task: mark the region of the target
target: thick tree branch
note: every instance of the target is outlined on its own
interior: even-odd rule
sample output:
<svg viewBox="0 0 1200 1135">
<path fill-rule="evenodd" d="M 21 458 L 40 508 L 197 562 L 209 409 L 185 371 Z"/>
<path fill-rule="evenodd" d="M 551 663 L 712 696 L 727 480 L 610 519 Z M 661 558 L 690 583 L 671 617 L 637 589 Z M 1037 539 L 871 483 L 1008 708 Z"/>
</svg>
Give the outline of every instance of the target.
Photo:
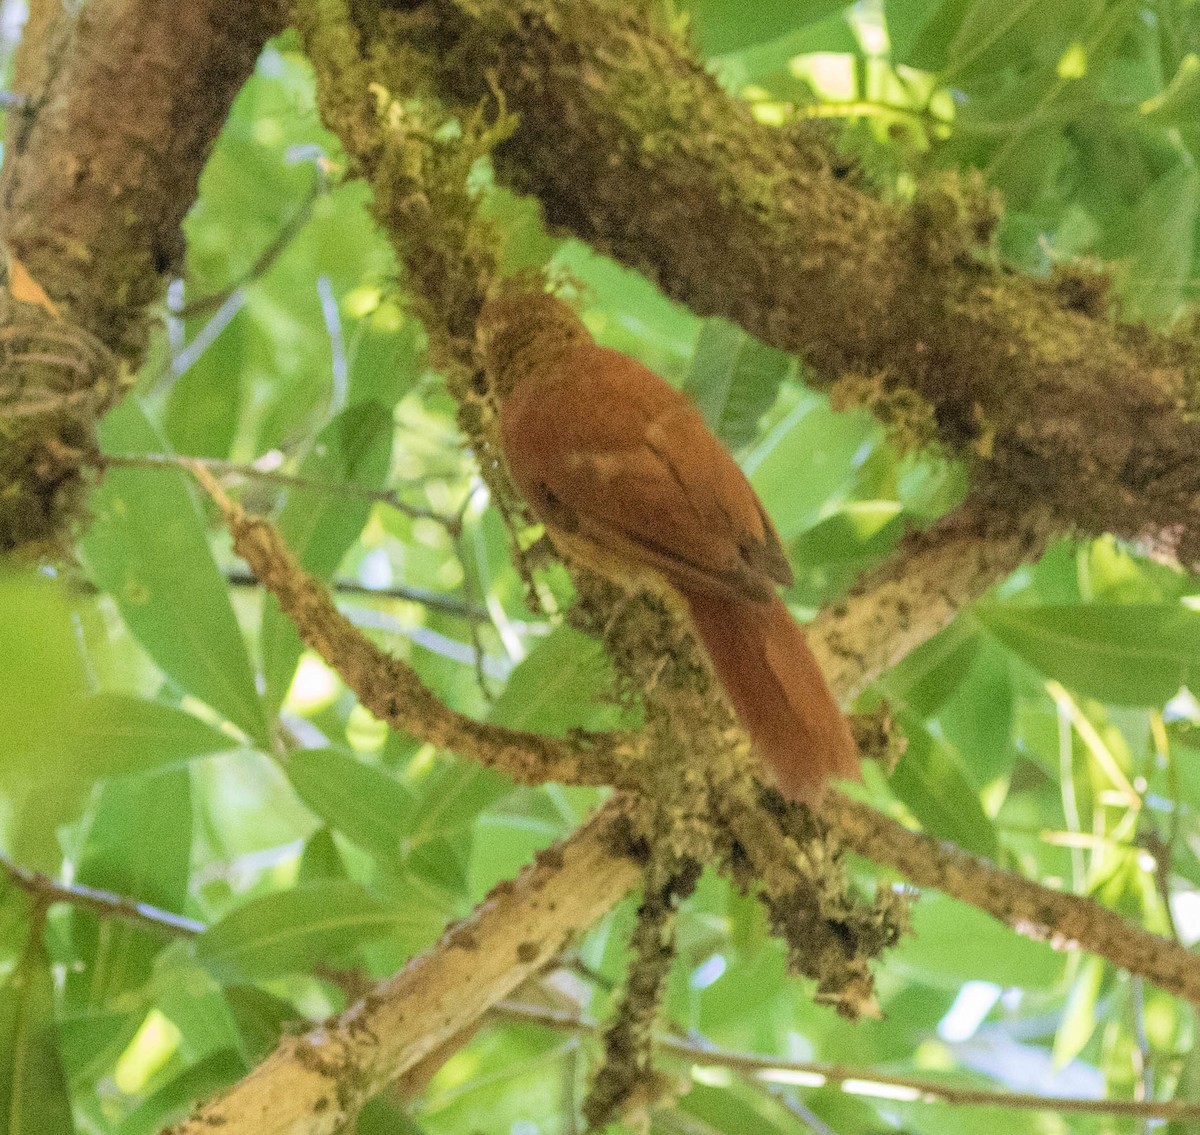
<svg viewBox="0 0 1200 1135">
<path fill-rule="evenodd" d="M 422 72 L 441 94 L 471 109 L 498 87 L 520 125 L 494 155 L 504 181 L 539 198 L 548 221 L 636 268 L 698 313 L 726 315 L 769 343 L 805 356 L 826 385 L 844 379 L 841 389 L 887 413 L 892 395 L 915 392 L 933 404 L 937 437 L 975 456 L 975 483 L 1018 511 L 1034 504 L 1051 509 L 1061 526 L 1157 540 L 1189 563 L 1200 560 L 1200 433 L 1199 348 L 1190 336 L 1164 337 L 1110 319 L 1104 281 L 1076 271 L 1047 282 L 1022 278 L 992 264 L 985 249 L 997 209 L 982 190 L 951 181 L 923 187 L 914 206 L 885 203 L 856 187 L 825 126 L 813 122 L 778 130 L 756 123 L 747 104 L 729 96 L 651 6 L 596 0 L 428 0 L 394 21 L 391 42 L 409 77 Z"/>
<path fill-rule="evenodd" d="M 830 685 L 846 700 L 852 700 L 863 688 L 948 624 L 963 607 L 989 587 L 1040 555 L 1051 533 L 1050 518 L 1037 509 L 1029 509 L 1023 519 L 1016 522 L 974 496 L 925 531 L 909 533 L 895 555 L 855 585 L 847 597 L 818 614 L 805 630 Z"/>
<path fill-rule="evenodd" d="M 616 798 L 571 837 L 540 854 L 536 865 L 525 870 L 515 882 L 500 884 L 470 918 L 453 926 L 438 946 L 413 960 L 407 967 L 339 1017 L 299 1037 L 287 1038 L 271 1057 L 225 1095 L 199 1109 L 191 1119 L 173 1129 L 175 1135 L 208 1135 L 217 1128 L 225 1135 L 332 1135 L 353 1118 L 364 1102 L 478 1018 L 555 956 L 573 933 L 595 921 L 640 878 L 640 865 L 624 852 L 621 799 Z"/>
<path fill-rule="evenodd" d="M 286 6 L 277 0 L 211 0 L 182 5 L 159 0 L 99 0 L 75 11 L 61 6 L 53 30 L 21 46 L 17 71 L 34 85 L 18 89 L 32 107 L 25 116 L 11 117 L 0 191 L 2 237 L 67 316 L 125 359 L 136 364 L 144 348 L 152 306 L 159 301 L 166 272 L 178 267 L 184 250 L 180 224 L 195 198 L 199 175 L 236 94 L 249 75 L 265 41 L 283 28 Z M 39 54 L 39 67 L 28 66 L 30 52 Z"/>
<path fill-rule="evenodd" d="M 501 885 L 490 901 L 394 979 L 379 986 L 358 1006 L 304 1037 L 287 1041 L 264 1065 L 177 1130 L 177 1135 L 199 1135 L 217 1122 L 228 1135 L 323 1134 L 332 1131 L 370 1095 L 458 1035 L 468 1036 L 477 1019 L 576 933 L 583 930 L 638 882 L 642 867 L 627 855 L 628 837 L 622 796 L 617 796 L 577 833 L 557 845 L 513 885 Z M 1128 923 L 1088 899 L 1059 894 L 894 823 L 868 807 L 831 792 L 823 816 L 834 835 L 851 848 L 919 883 L 941 887 L 1023 932 L 1043 937 L 1051 927 L 1069 927 L 1069 938 L 1054 939 L 1054 945 L 1090 950 L 1136 970 L 1180 996 L 1200 998 L 1200 960 Z M 920 640 L 920 610 L 897 600 L 905 594 L 928 595 L 948 586 L 941 603 L 962 607 L 1008 573 L 1018 549 L 1036 546 L 1039 534 L 1004 531 L 993 553 L 971 558 L 972 568 L 948 577 L 938 544 L 956 547 L 961 531 L 951 519 L 907 547 L 901 558 L 908 568 L 886 567 L 878 574 L 879 609 L 873 608 L 871 586 L 860 589 L 854 601 L 825 617 L 823 635 L 813 642 L 822 663 L 838 674 L 839 687 L 865 685 L 889 659 L 873 652 L 848 652 L 836 671 L 827 642 L 860 641 L 859 620 L 885 637 L 903 632 L 913 646 Z M 293 562 L 273 548 L 271 529 L 224 502 L 226 517 L 265 583 L 294 608 L 303 634 L 314 600 Z M 400 726 L 429 741 L 444 738 L 446 710 L 432 701 L 430 717 L 402 712 Z M 310 646 L 330 638 L 334 666 L 344 651 L 361 651 L 346 638 L 354 631 L 333 625 L 322 611 Z M 411 677 L 383 670 L 375 692 L 403 689 Z M 535 739 L 538 746 L 517 759 L 533 771 L 544 755 L 545 740 Z M 925 631 L 930 636 L 945 623 L 940 604 Z M 351 667 L 380 665 L 374 647 Z M 468 989 L 460 990 L 462 966 L 472 969 Z M 512 734 L 502 743 L 518 747 L 525 739 Z M 202 466 L 195 473 L 220 493 Z M 268 550 L 266 562 L 259 564 L 258 546 Z M 469 948 L 486 944 L 476 957 Z"/>
<path fill-rule="evenodd" d="M 79 458 L 89 450 L 93 423 L 123 390 L 123 376 L 140 365 L 166 277 L 182 262 L 183 240 L 180 225 L 196 196 L 200 173 L 231 105 L 268 37 L 282 30 L 286 8 L 282 0 L 203 0 L 182 5 L 163 0 L 95 0 L 84 5 L 37 4 L 31 12 L 30 33 L 18 49 L 14 78 L 25 109 L 9 114 L 0 191 L 0 240 L 54 302 L 62 319 L 6 298 L 1 305 L 0 422 L 10 419 L 0 463 L 0 551 L 58 544 L 80 508 L 83 486 Z M 70 350 L 45 350 L 46 338 L 72 338 Z"/>
</svg>

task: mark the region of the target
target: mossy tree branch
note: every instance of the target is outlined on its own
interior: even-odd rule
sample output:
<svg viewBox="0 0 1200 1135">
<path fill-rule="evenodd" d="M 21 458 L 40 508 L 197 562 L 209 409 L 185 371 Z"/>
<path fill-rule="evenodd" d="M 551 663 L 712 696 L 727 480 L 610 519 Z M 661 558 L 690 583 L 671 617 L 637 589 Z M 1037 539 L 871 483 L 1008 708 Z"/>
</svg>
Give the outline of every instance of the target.
<svg viewBox="0 0 1200 1135">
<path fill-rule="evenodd" d="M 1013 511 L 1045 506 L 1061 528 L 1149 539 L 1189 564 L 1200 561 L 1199 350 L 1189 329 L 1171 337 L 1114 321 L 1104 279 L 1074 270 L 1044 282 L 1021 277 L 995 264 L 987 250 L 998 207 L 979 186 L 949 178 L 924 186 L 912 205 L 885 203 L 863 189 L 824 124 L 807 123 L 776 130 L 755 121 L 748 105 L 726 94 L 681 38 L 646 6 L 599 0 L 426 0 L 390 17 L 392 50 L 444 97 L 470 108 L 498 88 L 519 125 L 494 154 L 500 179 L 540 200 L 547 220 L 643 273 L 698 313 L 728 316 L 765 341 L 806 358 L 817 380 L 888 414 L 888 400 L 917 394 L 932 406 L 936 437 L 974 458 L 974 485 Z"/>
<path fill-rule="evenodd" d="M 286 7 L 282 0 L 206 0 L 180 5 L 161 0 L 96 0 L 80 6 L 36 4 L 15 62 L 15 89 L 24 109 L 9 114 L 0 184 L 0 239 L 58 309 L 59 317 L 6 298 L 0 310 L 0 453 L 0 552 L 60 546 L 82 503 L 80 455 L 88 449 L 93 423 L 122 392 L 122 377 L 140 366 L 167 277 L 180 268 L 183 252 L 182 221 L 197 194 L 200 173 L 237 92 L 248 77 L 266 40 L 284 27 Z"/>
</svg>

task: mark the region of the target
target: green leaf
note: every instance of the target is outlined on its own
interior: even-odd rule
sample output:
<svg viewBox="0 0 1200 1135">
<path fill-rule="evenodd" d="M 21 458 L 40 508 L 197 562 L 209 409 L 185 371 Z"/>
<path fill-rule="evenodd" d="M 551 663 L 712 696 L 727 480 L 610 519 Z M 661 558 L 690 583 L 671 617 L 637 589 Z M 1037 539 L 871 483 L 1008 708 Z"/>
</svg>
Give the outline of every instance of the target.
<svg viewBox="0 0 1200 1135">
<path fill-rule="evenodd" d="M 136 1107 L 116 1129 L 116 1135 L 152 1135 L 174 1120 L 182 1119 L 195 1101 L 211 1095 L 241 1078 L 248 1069 L 239 1052 L 232 1049 L 220 1049 L 200 1059 L 152 1093 Z"/>
<path fill-rule="evenodd" d="M 785 542 L 789 542 L 820 519 L 823 507 L 845 495 L 860 464 L 879 435 L 879 427 L 864 410 L 837 414 L 823 397 L 806 392 L 794 409 L 745 457 L 744 468 Z"/>
<path fill-rule="evenodd" d="M 390 465 L 393 429 L 391 415 L 374 401 L 349 406 L 322 430 L 297 472 L 301 478 L 320 484 L 352 484 L 375 490 L 385 483 Z M 288 491 L 277 521 L 278 530 L 305 570 L 323 580 L 331 578 L 346 552 L 357 539 L 373 508 L 369 500 L 296 488 Z M 290 620 L 282 613 L 273 595 L 264 597 L 261 639 L 267 704 L 274 712 L 284 699 L 303 647 Z"/>
<path fill-rule="evenodd" d="M 482 899 L 494 885 L 504 879 L 513 877 L 532 860 L 535 853 L 550 844 L 563 833 L 562 824 L 533 816 L 501 812 L 484 814 L 475 826 L 468 878 L 469 892 L 474 900 Z"/>
<path fill-rule="evenodd" d="M 939 717 L 944 736 L 962 755 L 977 782 L 983 784 L 1010 773 L 1014 764 L 1012 741 L 1015 699 L 1009 661 L 1005 651 L 989 639 L 985 641 L 970 663 L 953 696 L 940 708 Z"/>
<path fill-rule="evenodd" d="M 163 414 L 163 429 L 173 450 L 191 456 L 227 458 L 235 441 L 243 397 L 243 382 L 251 373 L 256 345 L 262 355 L 262 333 L 254 328 L 249 312 L 243 307 L 200 354 L 198 358 L 173 382 Z M 196 334 L 204 325 L 196 320 L 199 325 L 189 328 Z"/>
<path fill-rule="evenodd" d="M 230 1011 L 240 1034 L 243 1058 L 249 1067 L 257 1065 L 276 1047 L 285 1030 L 297 1021 L 298 1013 L 290 1003 L 255 986 L 234 984 L 225 987 L 224 992 Z"/>
<path fill-rule="evenodd" d="M 971 0 L 885 0 L 884 9 L 891 48 L 892 59 L 897 63 L 932 72 L 941 71 L 947 64 L 950 45 L 962 20 L 963 15 Z"/>
<path fill-rule="evenodd" d="M 392 868 L 399 868 L 402 860 L 402 846 L 407 833 L 407 819 L 412 809 L 412 796 L 396 779 L 381 769 L 333 748 L 297 749 L 287 761 L 287 773 L 299 796 L 312 811 L 333 828 Z"/>
<path fill-rule="evenodd" d="M 0 824 L 10 852 L 28 866 L 49 871 L 57 870 L 61 852 L 54 835 L 58 826 L 78 815 L 88 787 L 64 760 L 64 752 L 69 752 L 71 731 L 84 689 L 84 672 L 69 609 L 60 584 L 36 574 L 0 571 L 0 814 L 8 813 Z"/>
<path fill-rule="evenodd" d="M 209 704 L 260 744 L 268 745 L 269 732 L 245 646 L 229 601 L 228 588 L 214 560 L 207 541 L 204 518 L 188 480 L 181 471 L 153 469 L 110 469 L 93 496 L 94 523 L 80 546 L 97 584 L 114 598 L 132 632 L 164 672 L 190 694 Z M 128 397 L 100 423 L 100 436 L 105 452 L 131 454 L 166 451 L 168 445 L 136 400 Z"/>
<path fill-rule="evenodd" d="M 82 702 L 72 735 L 74 743 L 71 759 L 75 768 L 94 779 L 150 771 L 156 768 L 182 764 L 196 758 L 240 747 L 240 742 L 183 710 L 160 702 L 106 691 L 88 698 Z"/>
<path fill-rule="evenodd" d="M 1144 101 L 1139 108 L 1146 120 L 1156 125 L 1169 126 L 1187 126 L 1195 122 L 1200 115 L 1200 55 L 1189 51 L 1180 61 L 1175 73 L 1166 87 L 1156 95 Z"/>
<path fill-rule="evenodd" d="M 1081 1053 L 1091 1038 L 1099 1022 L 1097 1004 L 1104 975 L 1104 960 L 1094 956 L 1083 956 L 1070 990 L 1062 1020 L 1055 1035 L 1053 1050 L 1054 1063 L 1057 1068 L 1063 1068 Z"/>
<path fill-rule="evenodd" d="M 903 530 L 903 506 L 894 500 L 850 501 L 802 534 L 792 544 L 790 550 L 795 560 L 808 567 L 873 561 L 892 548 Z"/>
<path fill-rule="evenodd" d="M 926 831 L 994 861 L 999 857 L 999 846 L 995 828 L 980 804 L 977 787 L 973 786 L 957 754 L 909 717 L 900 723 L 909 743 L 889 782 L 893 791 L 918 819 Z"/>
<path fill-rule="evenodd" d="M 1128 319 L 1164 325 L 1180 310 L 1192 272 L 1200 179 L 1193 159 L 1189 158 L 1155 181 L 1142 198 L 1127 223 L 1132 249 L 1128 262 L 1128 276 L 1123 285 L 1124 313 Z"/>
<path fill-rule="evenodd" d="M 309 972 L 316 963 L 370 940 L 390 935 L 420 945 L 440 926 L 440 918 L 414 895 L 404 901 L 382 900 L 357 883 L 346 880 L 310 883 L 251 900 L 226 916 L 196 939 L 196 957 L 220 981 L 260 980 L 296 972 Z"/>
<path fill-rule="evenodd" d="M 61 1015 L 58 1022 L 59 1047 L 63 1065 L 69 1083 L 78 1095 L 93 1090 L 99 1082 L 112 1074 L 113 1066 L 135 1036 L 145 1019 L 144 1005 L 137 1005 L 131 1010 Z"/>
<path fill-rule="evenodd" d="M 355 1135 L 425 1135 L 424 1130 L 408 1115 L 406 1111 L 396 1100 L 392 1093 L 382 1093 L 368 1102 L 361 1110 L 356 1121 Z"/>
<path fill-rule="evenodd" d="M 963 982 L 972 980 L 989 981 L 1006 988 L 1053 989 L 1060 981 L 1066 962 L 1065 955 L 1054 951 L 1049 944 L 1024 937 L 977 908 L 927 890 L 913 906 L 911 914 L 913 934 L 905 937 L 888 956 L 888 965 L 902 974 L 939 988 L 956 989 Z"/>
<path fill-rule="evenodd" d="M 563 624 L 542 639 L 513 671 L 503 692 L 497 700 L 489 717 L 493 723 L 536 732 L 560 735 L 572 728 L 599 728 L 612 718 L 614 706 L 600 704 L 600 699 L 615 690 L 615 675 L 600 643 Z"/>
<path fill-rule="evenodd" d="M 60 584 L 36 573 L 0 570 L 0 769 L 7 775 L 9 760 L 26 772 L 29 754 L 47 734 L 56 736 L 73 716 L 84 690 L 84 674 L 68 605 Z"/>
<path fill-rule="evenodd" d="M 920 716 L 927 717 L 934 715 L 959 687 L 980 647 L 982 637 L 975 622 L 967 615 L 955 619 L 950 625 L 912 651 L 885 676 L 882 683 L 886 696 L 901 703 Z"/>
<path fill-rule="evenodd" d="M 1161 705 L 1177 693 L 1181 685 L 1190 681 L 1200 657 L 1200 613 L 1176 603 L 1117 605 L 1095 603 L 1079 605 L 1011 606 L 977 605 L 977 617 L 1005 645 L 1038 670 L 1080 694 L 1118 705 Z"/>
<path fill-rule="evenodd" d="M 735 5 L 723 0 L 687 0 L 685 7 L 692 12 L 696 31 L 704 53 L 709 56 L 729 53 L 751 45 L 774 39 L 807 25 L 821 20 L 847 7 L 847 0 L 740 0 Z"/>
<path fill-rule="evenodd" d="M 350 876 L 341 852 L 330 828 L 323 825 L 305 840 L 297 872 L 297 882 L 301 884 L 316 882 L 348 879 Z"/>
<path fill-rule="evenodd" d="M 70 1101 L 60 1059 L 54 1027 L 54 990 L 49 961 L 40 942 L 31 945 L 19 966 L 0 987 L 0 1072 L 0 1135 L 72 1135 L 74 1128 Z"/>
<path fill-rule="evenodd" d="M 776 399 L 781 382 L 794 370 L 795 362 L 792 356 L 766 345 L 750 336 L 738 326 L 722 319 L 712 318 L 703 323 L 684 390 L 696 403 L 710 429 L 732 450 L 740 449 L 756 437 L 760 420 Z"/>
<path fill-rule="evenodd" d="M 192 836 L 192 810 L 189 771 L 184 767 L 107 781 L 100 790 L 89 817 L 84 820 L 75 857 L 76 881 L 181 914 L 187 899 Z M 150 976 L 154 960 L 167 941 L 160 933 L 100 917 L 85 909 L 73 909 L 70 916 L 71 940 L 79 963 L 67 973 L 67 1002 L 75 1011 L 107 1008 L 120 996 L 143 985 Z"/>
</svg>

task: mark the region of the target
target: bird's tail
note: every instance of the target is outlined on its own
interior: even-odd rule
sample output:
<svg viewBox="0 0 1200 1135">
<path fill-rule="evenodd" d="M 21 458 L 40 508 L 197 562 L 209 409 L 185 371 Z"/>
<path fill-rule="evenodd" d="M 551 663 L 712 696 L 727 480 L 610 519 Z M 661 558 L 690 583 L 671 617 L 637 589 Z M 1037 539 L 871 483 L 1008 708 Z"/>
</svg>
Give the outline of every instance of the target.
<svg viewBox="0 0 1200 1135">
<path fill-rule="evenodd" d="M 859 778 L 858 754 L 849 726 L 833 697 L 800 628 L 777 595 L 769 604 L 730 601 L 699 593 L 687 595 L 692 620 L 733 707 L 758 752 L 770 765 L 783 796 L 819 804 L 827 779 L 839 777 Z"/>
</svg>

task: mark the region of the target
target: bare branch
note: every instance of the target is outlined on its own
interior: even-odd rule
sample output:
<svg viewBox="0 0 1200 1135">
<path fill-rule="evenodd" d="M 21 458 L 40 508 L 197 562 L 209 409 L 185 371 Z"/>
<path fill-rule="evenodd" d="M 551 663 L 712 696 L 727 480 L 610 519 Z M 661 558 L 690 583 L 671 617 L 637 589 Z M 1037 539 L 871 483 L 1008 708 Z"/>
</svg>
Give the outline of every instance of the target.
<svg viewBox="0 0 1200 1135">
<path fill-rule="evenodd" d="M 328 663 L 355 692 L 363 706 L 396 729 L 501 770 L 520 783 L 545 783 L 548 779 L 573 784 L 606 785 L 633 783 L 631 768 L 641 756 L 643 745 L 636 736 L 603 733 L 574 743 L 478 722 L 447 707 L 422 683 L 412 668 L 381 650 L 362 635 L 334 605 L 327 591 L 301 569 L 275 529 L 261 519 L 250 517 L 226 495 L 203 463 L 190 463 L 192 471 L 218 505 L 234 538 L 234 547 L 291 618 L 302 640 Z"/>
<path fill-rule="evenodd" d="M 535 866 L 526 869 L 515 882 L 500 884 L 469 918 L 451 928 L 436 948 L 423 954 L 341 1016 L 301 1036 L 285 1039 L 275 1053 L 223 1096 L 199 1109 L 192 1118 L 174 1129 L 174 1135 L 206 1135 L 218 1127 L 224 1135 L 329 1135 L 342 1129 L 366 1100 L 460 1033 L 557 954 L 572 933 L 599 917 L 639 879 L 640 865 L 623 852 L 622 800 L 618 797 L 568 839 L 541 853 Z"/>
<path fill-rule="evenodd" d="M 833 791 L 822 813 L 834 832 L 849 848 L 873 862 L 892 867 L 912 883 L 936 889 L 979 908 L 1028 937 L 1049 941 L 1056 949 L 1086 949 L 1133 973 L 1140 974 L 1174 995 L 1200 1005 L 1200 956 L 1170 940 L 1140 929 L 1091 899 L 1059 892 L 965 852 L 954 845 L 907 829 L 870 807 Z"/>
<path fill-rule="evenodd" d="M 854 1095 L 965 1107 L 978 1106 L 1025 1110 L 1180 1120 L 1200 1117 L 1200 1102 L 1181 1100 L 1144 1101 L 1059 1097 L 959 1086 L 921 1078 L 881 1073 L 870 1067 L 811 1062 L 778 1060 L 771 1057 L 729 1050 L 702 1041 L 663 1033 L 656 1039 L 659 1048 L 701 1066 L 728 1068 L 772 1083 L 799 1083 L 812 1087 L 853 1084 Z M 506 999 L 495 1006 L 494 1013 L 500 1017 L 536 1023 L 552 1029 L 596 1034 L 603 1026 L 587 1017 Z M 901 1089 L 902 1094 L 885 1089 Z"/>
<path fill-rule="evenodd" d="M 114 918 L 146 930 L 175 937 L 188 938 L 196 936 L 206 928 L 203 923 L 118 894 L 80 884 L 61 883 L 40 872 L 31 870 L 15 863 L 0 852 L 0 871 L 19 887 L 47 904 L 62 902 L 83 909 L 88 909 L 104 918 Z"/>
<path fill-rule="evenodd" d="M 165 468 L 188 468 L 200 465 L 219 475 L 269 483 L 303 491 L 381 503 L 414 519 L 429 519 L 445 527 L 453 534 L 459 530 L 458 518 L 406 503 L 395 489 L 374 489 L 349 482 L 319 481 L 273 469 L 262 469 L 253 464 L 237 463 L 221 459 L 163 454 L 106 455 L 97 458 L 97 464 L 110 467 L 160 469 Z"/>
</svg>

